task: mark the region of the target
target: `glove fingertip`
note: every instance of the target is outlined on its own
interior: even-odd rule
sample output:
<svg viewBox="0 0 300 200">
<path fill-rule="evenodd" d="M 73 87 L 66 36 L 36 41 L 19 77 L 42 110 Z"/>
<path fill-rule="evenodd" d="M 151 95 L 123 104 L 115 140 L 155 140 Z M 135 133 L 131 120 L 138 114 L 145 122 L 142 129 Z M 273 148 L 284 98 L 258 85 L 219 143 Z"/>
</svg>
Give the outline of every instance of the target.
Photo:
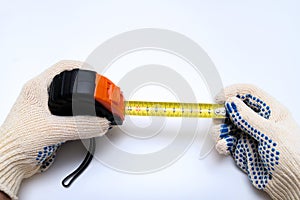
<svg viewBox="0 0 300 200">
<path fill-rule="evenodd" d="M 88 117 L 80 119 L 83 121 L 78 120 L 80 125 L 79 130 L 80 137 L 83 139 L 86 139 L 94 137 L 98 137 L 102 136 L 108 131 L 110 127 L 110 123 L 107 119 L 98 117 Z"/>
<path fill-rule="evenodd" d="M 90 138 L 102 136 L 107 132 L 110 127 L 110 122 L 105 118 L 98 117 L 94 116 L 68 116 L 64 117 L 60 116 L 59 117 L 55 116 L 53 116 L 53 121 L 54 121 L 52 125 L 56 137 L 58 137 L 63 141 L 82 139 L 88 139 Z"/>
<path fill-rule="evenodd" d="M 230 150 L 229 152 L 226 140 L 222 139 L 220 140 L 216 143 L 215 147 L 219 154 L 227 156 L 230 155 Z"/>
<path fill-rule="evenodd" d="M 231 126 L 227 124 L 220 124 L 212 126 L 211 131 L 210 129 L 211 134 L 215 141 L 218 141 L 218 139 L 221 139 L 228 135 L 231 129 Z"/>
</svg>

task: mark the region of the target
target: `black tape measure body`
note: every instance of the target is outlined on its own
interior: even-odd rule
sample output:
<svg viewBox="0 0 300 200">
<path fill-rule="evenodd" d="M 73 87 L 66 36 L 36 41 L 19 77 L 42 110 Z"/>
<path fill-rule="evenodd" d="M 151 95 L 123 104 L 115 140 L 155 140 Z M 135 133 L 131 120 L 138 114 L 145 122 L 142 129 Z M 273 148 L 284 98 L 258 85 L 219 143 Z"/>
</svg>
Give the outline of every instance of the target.
<svg viewBox="0 0 300 200">
<path fill-rule="evenodd" d="M 86 115 L 93 116 L 104 117 L 110 121 L 112 125 L 122 125 L 123 120 L 122 120 L 117 116 L 114 115 L 107 109 L 95 100 L 94 96 L 96 84 L 95 82 L 96 76 L 96 72 L 85 70 L 74 69 L 74 70 L 62 72 L 54 77 L 52 82 L 48 90 L 49 95 L 48 106 L 52 114 L 60 116 L 67 116 Z"/>
</svg>

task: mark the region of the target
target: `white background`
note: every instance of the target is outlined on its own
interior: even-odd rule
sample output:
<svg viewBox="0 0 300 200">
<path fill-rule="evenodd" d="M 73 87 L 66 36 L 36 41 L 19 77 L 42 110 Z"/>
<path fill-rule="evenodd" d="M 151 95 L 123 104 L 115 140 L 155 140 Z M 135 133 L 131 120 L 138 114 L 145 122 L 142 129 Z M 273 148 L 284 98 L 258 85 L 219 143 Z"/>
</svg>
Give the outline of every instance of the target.
<svg viewBox="0 0 300 200">
<path fill-rule="evenodd" d="M 299 93 L 299 74 L 300 26 L 299 5 L 298 1 L 249 1 L 245 3 L 238 1 L 163 1 L 159 0 L 143 1 L 48 1 L 48 3 L 36 1 L 0 1 L 0 48 L 1 62 L 0 85 L 1 96 L 0 103 L 0 119 L 2 123 L 18 95 L 23 84 L 27 81 L 58 61 L 64 59 L 85 60 L 90 53 L 99 45 L 106 40 L 117 34 L 134 29 L 147 27 L 169 29 L 184 34 L 199 44 L 208 54 L 216 65 L 225 86 L 235 83 L 251 83 L 259 86 L 273 95 L 291 110 L 298 123 L 300 122 Z M 79 164 L 84 156 L 85 152 L 80 142 L 67 143 L 62 149 L 54 165 L 46 172 L 24 181 L 19 192 L 20 199 L 100 199 L 229 199 L 265 199 L 269 197 L 251 187 L 246 175 L 236 167 L 230 157 L 219 156 L 214 150 L 205 160 L 198 160 L 200 136 L 182 158 L 171 166 L 155 173 L 140 175 L 122 173 L 109 168 L 97 162 L 93 162 L 86 172 L 77 180 L 71 188 L 65 190 L 60 184 L 60 180 Z M 209 124 L 209 120 L 202 123 Z"/>
</svg>

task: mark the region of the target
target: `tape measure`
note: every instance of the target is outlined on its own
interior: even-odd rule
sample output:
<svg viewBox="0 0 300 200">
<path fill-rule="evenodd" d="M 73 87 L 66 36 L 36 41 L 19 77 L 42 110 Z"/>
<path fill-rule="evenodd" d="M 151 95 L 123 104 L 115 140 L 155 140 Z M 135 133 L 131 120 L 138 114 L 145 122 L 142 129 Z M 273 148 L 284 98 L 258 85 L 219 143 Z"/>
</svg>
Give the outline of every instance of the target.
<svg viewBox="0 0 300 200">
<path fill-rule="evenodd" d="M 226 111 L 224 105 L 218 104 L 196 103 L 189 103 L 167 102 L 158 102 L 136 101 L 124 101 L 125 106 L 124 113 L 125 115 L 146 116 L 154 116 L 173 117 L 177 117 L 200 118 L 219 118 L 221 119 L 226 117 Z"/>
<path fill-rule="evenodd" d="M 226 118 L 226 111 L 224 105 L 219 104 L 199 103 L 158 102 L 136 101 L 125 101 L 120 88 L 107 78 L 92 71 L 75 69 L 71 71 L 65 71 L 54 77 L 49 89 L 49 101 L 48 103 L 51 113 L 57 115 L 93 115 L 91 107 L 92 105 L 97 116 L 106 118 L 110 121 L 112 125 L 122 125 L 126 115 L 145 116 L 181 117 L 198 118 Z M 73 111 L 74 106 L 79 109 Z"/>
<path fill-rule="evenodd" d="M 100 117 L 104 117 L 109 120 L 111 125 L 122 125 L 126 115 L 145 116 L 183 117 L 204 118 L 226 118 L 226 111 L 224 105 L 217 104 L 195 103 L 160 102 L 134 101 L 124 101 L 124 98 L 120 88 L 107 78 L 92 71 L 75 69 L 70 71 L 64 71 L 54 77 L 48 89 L 49 98 L 48 101 L 48 106 L 51 113 L 55 115 L 63 116 L 86 115 L 93 115 L 95 114 Z M 73 182 L 86 168 L 92 160 L 96 145 L 95 138 L 91 138 L 90 141 L 90 147 L 84 160 L 80 166 L 63 180 L 62 183 L 64 187 L 69 187 Z"/>
</svg>

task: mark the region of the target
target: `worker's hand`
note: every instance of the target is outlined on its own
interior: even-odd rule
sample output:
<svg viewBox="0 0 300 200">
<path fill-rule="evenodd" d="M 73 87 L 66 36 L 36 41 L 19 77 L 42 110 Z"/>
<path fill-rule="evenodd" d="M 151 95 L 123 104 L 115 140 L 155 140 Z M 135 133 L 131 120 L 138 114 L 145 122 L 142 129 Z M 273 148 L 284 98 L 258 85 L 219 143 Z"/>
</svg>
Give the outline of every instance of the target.
<svg viewBox="0 0 300 200">
<path fill-rule="evenodd" d="M 270 96 L 263 91 L 253 86 L 247 85 L 235 85 L 225 89 L 217 98 L 217 103 L 224 103 L 229 116 L 229 120 L 222 124 L 215 125 L 213 129 L 213 134 L 217 141 L 216 147 L 220 154 L 231 154 L 236 163 L 248 176 L 252 184 L 257 188 L 265 191 L 274 199 L 300 199 L 300 138 L 300 132 L 299 128 L 286 108 Z"/>
<path fill-rule="evenodd" d="M 27 178 L 39 172 L 44 171 L 51 165 L 55 157 L 55 153 L 62 143 L 69 140 L 76 140 L 80 138 L 84 139 L 94 137 L 101 136 L 106 133 L 109 127 L 109 122 L 104 118 L 85 116 L 67 117 L 55 116 L 50 113 L 48 106 L 48 88 L 51 83 L 54 76 L 65 70 L 71 70 L 77 68 L 84 68 L 88 66 L 84 63 L 72 61 L 61 61 L 38 76 L 25 84 L 17 100 L 6 119 L 4 123 L 0 128 L 0 191 L 3 191 L 13 199 L 17 199 L 17 193 L 22 179 Z"/>
</svg>

